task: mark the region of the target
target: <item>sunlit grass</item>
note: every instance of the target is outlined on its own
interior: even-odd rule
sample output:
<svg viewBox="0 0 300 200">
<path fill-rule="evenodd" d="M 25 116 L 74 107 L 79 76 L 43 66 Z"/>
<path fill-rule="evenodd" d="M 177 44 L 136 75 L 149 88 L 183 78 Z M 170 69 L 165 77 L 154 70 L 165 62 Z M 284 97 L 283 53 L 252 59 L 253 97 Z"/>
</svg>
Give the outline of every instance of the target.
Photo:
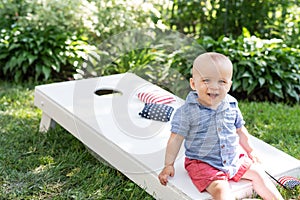
<svg viewBox="0 0 300 200">
<path fill-rule="evenodd" d="M 289 154 L 298 159 L 300 159 L 300 122 L 299 124 L 300 116 L 300 105 L 289 106 L 284 104 L 260 103 L 248 103 L 244 102 L 240 104 L 240 108 L 244 116 L 246 122 L 246 126 L 251 134 L 259 138 L 281 150 Z"/>
<path fill-rule="evenodd" d="M 289 106 L 284 104 L 276 104 L 264 102 L 264 103 L 245 102 L 241 102 L 239 105 L 244 117 L 248 131 L 253 135 L 273 146 L 300 160 L 300 125 L 299 121 L 300 117 L 300 105 Z M 286 190 L 280 187 L 278 187 L 281 193 L 284 197 L 284 199 L 300 199 L 300 187 L 298 187 L 293 190 Z M 281 160 L 277 162 L 284 162 L 284 160 Z"/>
<path fill-rule="evenodd" d="M 38 130 L 41 113 L 33 104 L 33 88 L 29 89 L 25 87 L 15 86 L 11 86 L 6 83 L 0 83 L 0 146 L 0 199 L 104 199 L 154 199 L 142 189 L 116 170 L 97 161 L 81 143 L 65 130 L 59 127 L 46 133 L 39 133 Z"/>
</svg>

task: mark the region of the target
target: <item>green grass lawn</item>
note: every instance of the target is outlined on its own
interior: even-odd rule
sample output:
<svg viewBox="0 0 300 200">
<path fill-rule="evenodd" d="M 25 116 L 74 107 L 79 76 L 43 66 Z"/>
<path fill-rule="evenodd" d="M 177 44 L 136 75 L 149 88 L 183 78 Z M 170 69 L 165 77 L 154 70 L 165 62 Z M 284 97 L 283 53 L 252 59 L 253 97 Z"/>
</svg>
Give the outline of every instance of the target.
<svg viewBox="0 0 300 200">
<path fill-rule="evenodd" d="M 5 82 L 0 82 L 0 182 L 1 186 L 0 193 L 0 199 L 119 199 L 153 199 L 153 198 L 119 172 L 100 162 L 92 156 L 86 148 L 79 141 L 66 131 L 59 127 L 46 133 L 39 133 L 38 128 L 41 115 L 41 111 L 33 105 L 34 96 L 34 88 L 29 86 L 11 85 Z M 300 108 L 299 104 L 293 107 L 282 104 L 258 103 L 252 103 L 240 102 L 240 107 L 247 123 L 246 125 L 250 133 L 293 156 L 300 160 L 300 124 L 299 122 Z M 296 190 L 288 192 L 281 189 L 285 196 L 285 199 L 300 199 L 300 187 Z"/>
</svg>

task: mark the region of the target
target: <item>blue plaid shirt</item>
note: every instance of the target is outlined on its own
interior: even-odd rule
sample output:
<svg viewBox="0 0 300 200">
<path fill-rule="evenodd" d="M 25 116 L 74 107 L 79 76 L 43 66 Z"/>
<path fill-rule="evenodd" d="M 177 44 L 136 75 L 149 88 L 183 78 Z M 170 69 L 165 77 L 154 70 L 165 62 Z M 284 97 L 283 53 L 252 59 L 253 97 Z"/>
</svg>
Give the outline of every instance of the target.
<svg viewBox="0 0 300 200">
<path fill-rule="evenodd" d="M 193 91 L 188 94 L 185 104 L 176 110 L 171 123 L 171 132 L 184 136 L 185 140 L 184 144 L 186 149 L 185 153 L 188 158 L 200 160 L 207 163 L 216 168 L 223 171 L 228 174 L 231 179 L 237 172 L 240 166 L 239 161 L 238 163 L 240 153 L 239 150 L 239 138 L 236 129 L 242 127 L 245 123 L 238 107 L 238 104 L 235 98 L 227 94 L 225 98 L 216 110 L 205 107 L 198 102 L 198 97 L 197 92 Z"/>
</svg>

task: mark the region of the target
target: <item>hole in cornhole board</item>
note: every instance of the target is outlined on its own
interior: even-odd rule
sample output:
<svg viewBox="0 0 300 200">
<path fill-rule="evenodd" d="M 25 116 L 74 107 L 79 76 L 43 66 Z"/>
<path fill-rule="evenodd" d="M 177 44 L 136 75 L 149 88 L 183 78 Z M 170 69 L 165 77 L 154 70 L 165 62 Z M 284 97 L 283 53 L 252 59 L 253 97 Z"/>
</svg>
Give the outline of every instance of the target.
<svg viewBox="0 0 300 200">
<path fill-rule="evenodd" d="M 109 89 L 99 89 L 95 91 L 95 94 L 99 96 L 116 95 L 122 95 L 122 92 L 118 91 L 119 90 Z"/>
</svg>

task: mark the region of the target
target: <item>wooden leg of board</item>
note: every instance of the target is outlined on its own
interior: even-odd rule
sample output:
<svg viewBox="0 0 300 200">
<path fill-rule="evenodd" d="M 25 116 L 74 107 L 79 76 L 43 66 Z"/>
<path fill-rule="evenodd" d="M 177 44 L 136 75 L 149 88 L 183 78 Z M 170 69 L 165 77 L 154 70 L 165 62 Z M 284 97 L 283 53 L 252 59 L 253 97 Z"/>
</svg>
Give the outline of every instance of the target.
<svg viewBox="0 0 300 200">
<path fill-rule="evenodd" d="M 54 128 L 55 128 L 56 124 L 56 122 L 49 116 L 44 112 L 43 113 L 41 119 L 39 130 L 41 132 L 46 132 L 51 129 Z"/>
</svg>

